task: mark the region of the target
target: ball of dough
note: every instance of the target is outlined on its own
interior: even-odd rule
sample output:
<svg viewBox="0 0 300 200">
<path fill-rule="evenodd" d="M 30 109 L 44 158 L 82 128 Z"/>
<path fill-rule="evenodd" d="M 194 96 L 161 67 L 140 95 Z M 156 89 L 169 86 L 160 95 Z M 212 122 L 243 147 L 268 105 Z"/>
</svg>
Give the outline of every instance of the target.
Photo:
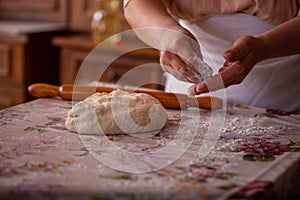
<svg viewBox="0 0 300 200">
<path fill-rule="evenodd" d="M 119 134 L 128 133 L 126 134 L 143 133 L 157 131 L 161 130 L 165 125 L 167 121 L 167 116 L 166 111 L 157 99 L 147 94 L 141 93 L 129 93 L 121 90 L 117 90 L 110 93 L 96 93 L 87 98 L 83 101 L 77 103 L 69 112 L 65 125 L 68 130 L 86 134 Z"/>
</svg>

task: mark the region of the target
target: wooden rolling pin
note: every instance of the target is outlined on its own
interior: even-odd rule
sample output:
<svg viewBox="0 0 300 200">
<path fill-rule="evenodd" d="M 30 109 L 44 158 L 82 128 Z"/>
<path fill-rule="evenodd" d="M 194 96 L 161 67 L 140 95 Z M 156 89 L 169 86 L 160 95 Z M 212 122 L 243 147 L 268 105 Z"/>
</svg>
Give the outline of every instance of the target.
<svg viewBox="0 0 300 200">
<path fill-rule="evenodd" d="M 186 109 L 189 107 L 197 107 L 203 109 L 210 110 L 221 109 L 223 104 L 222 99 L 215 97 L 206 96 L 194 97 L 189 97 L 186 95 L 182 94 L 166 93 L 168 92 L 149 90 L 137 90 L 121 89 L 130 92 L 141 93 L 145 93 L 150 95 L 158 99 L 165 108 L 172 109 Z M 96 92 L 111 92 L 118 88 L 106 87 L 101 87 L 79 85 L 65 84 L 60 86 L 48 85 L 50 84 L 36 83 L 38 84 L 33 84 L 28 87 L 28 91 L 32 96 L 37 97 L 53 97 L 58 96 L 65 100 L 82 100 Z"/>
</svg>

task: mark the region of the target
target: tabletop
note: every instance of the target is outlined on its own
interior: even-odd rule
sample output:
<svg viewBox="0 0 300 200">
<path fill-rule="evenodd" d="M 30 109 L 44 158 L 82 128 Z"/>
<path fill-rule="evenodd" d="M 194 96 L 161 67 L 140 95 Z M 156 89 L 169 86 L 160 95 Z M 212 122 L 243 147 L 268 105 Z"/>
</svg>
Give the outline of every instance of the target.
<svg viewBox="0 0 300 200">
<path fill-rule="evenodd" d="M 81 135 L 67 130 L 64 125 L 68 112 L 72 106 L 72 102 L 53 98 L 48 99 L 39 99 L 12 107 L 0 111 L 0 199 L 134 199 L 236 199 L 240 198 L 287 199 L 299 199 L 300 175 L 300 115 L 275 112 L 270 112 L 265 109 L 230 103 L 225 110 L 211 111 L 191 109 L 186 111 L 174 110 L 167 110 L 168 118 L 168 123 L 159 133 L 148 135 Z"/>
</svg>

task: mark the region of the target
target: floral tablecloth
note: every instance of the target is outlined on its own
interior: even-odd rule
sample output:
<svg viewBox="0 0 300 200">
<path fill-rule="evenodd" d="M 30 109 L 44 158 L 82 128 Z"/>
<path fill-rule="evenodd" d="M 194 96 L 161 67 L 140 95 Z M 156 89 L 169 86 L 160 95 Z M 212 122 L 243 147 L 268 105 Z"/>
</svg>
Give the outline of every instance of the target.
<svg viewBox="0 0 300 200">
<path fill-rule="evenodd" d="M 53 98 L 36 100 L 0 111 L 0 199 L 171 199 L 235 199 L 242 198 L 283 199 L 300 199 L 300 115 L 274 112 L 267 111 L 263 109 L 234 104 L 228 104 L 227 109 L 216 111 L 213 117 L 219 120 L 219 116 L 223 116 L 221 127 L 211 124 L 212 113 L 204 110 L 192 110 L 183 116 L 180 110 L 168 110 L 168 124 L 161 132 L 149 137 L 136 137 L 129 135 L 108 135 L 105 141 L 95 136 L 87 135 L 81 136 L 65 129 L 64 124 L 68 112 L 71 108 L 72 102 Z M 91 152 L 89 145 L 102 145 L 108 150 L 111 145 L 116 145 L 125 151 L 135 153 L 135 159 L 139 160 L 145 153 L 154 152 L 170 143 L 176 136 L 180 124 L 195 126 L 193 119 L 198 119 L 197 130 L 193 132 L 194 136 L 186 151 L 178 159 L 171 161 L 164 167 L 143 173 L 132 173 L 118 169 L 114 169 L 103 163 L 98 158 L 106 152 Z M 220 132 L 209 137 L 204 133 L 211 127 L 211 131 Z M 114 157 L 126 167 L 126 156 L 124 160 Z M 177 141 L 188 139 L 178 137 Z M 187 136 L 192 133 L 185 131 Z M 204 149 L 209 145 L 208 152 Z M 174 145 L 173 149 L 178 148 Z"/>
</svg>

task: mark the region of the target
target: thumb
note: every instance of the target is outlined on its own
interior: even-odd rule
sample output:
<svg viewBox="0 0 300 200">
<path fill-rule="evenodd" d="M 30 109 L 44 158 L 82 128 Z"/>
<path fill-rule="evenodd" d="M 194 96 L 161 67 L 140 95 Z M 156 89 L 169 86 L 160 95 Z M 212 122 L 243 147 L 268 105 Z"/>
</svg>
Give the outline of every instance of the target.
<svg viewBox="0 0 300 200">
<path fill-rule="evenodd" d="M 223 57 L 224 55 L 225 60 L 229 62 L 233 62 L 236 61 L 241 60 L 247 55 L 251 52 L 251 46 L 255 39 L 253 36 L 243 36 L 236 40 L 231 48 L 225 51 Z"/>
</svg>

